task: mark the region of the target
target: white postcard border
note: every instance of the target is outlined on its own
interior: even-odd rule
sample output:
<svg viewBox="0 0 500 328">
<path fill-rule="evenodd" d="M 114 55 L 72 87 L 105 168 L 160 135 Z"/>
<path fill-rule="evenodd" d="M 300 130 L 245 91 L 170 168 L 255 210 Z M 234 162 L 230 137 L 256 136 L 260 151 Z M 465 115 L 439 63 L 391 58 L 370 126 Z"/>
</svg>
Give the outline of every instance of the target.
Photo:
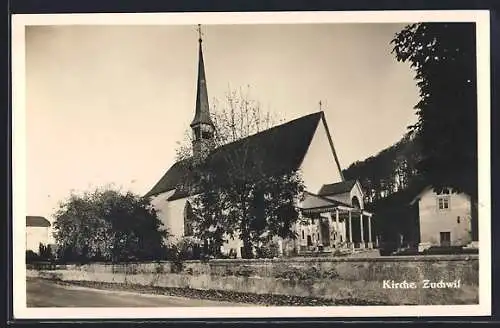
<svg viewBox="0 0 500 328">
<path fill-rule="evenodd" d="M 491 315 L 491 179 L 490 156 L 490 49 L 489 12 L 485 10 L 451 10 L 447 11 L 388 11 L 326 12 L 259 12 L 237 13 L 191 13 L 61 14 L 25 14 L 12 16 L 12 135 L 13 255 L 13 309 L 15 319 L 97 319 L 194 318 L 242 318 L 315 317 L 383 317 L 426 316 L 480 316 Z M 168 312 L 161 308 L 27 308 L 26 302 L 25 228 L 26 208 L 25 190 L 26 186 L 25 67 L 25 26 L 32 25 L 134 25 L 259 24 L 364 23 L 408 23 L 423 22 L 476 22 L 478 77 L 478 126 L 479 190 L 479 243 L 480 247 L 479 266 L 479 305 L 355 306 L 307 307 L 234 307 L 168 308 Z"/>
</svg>

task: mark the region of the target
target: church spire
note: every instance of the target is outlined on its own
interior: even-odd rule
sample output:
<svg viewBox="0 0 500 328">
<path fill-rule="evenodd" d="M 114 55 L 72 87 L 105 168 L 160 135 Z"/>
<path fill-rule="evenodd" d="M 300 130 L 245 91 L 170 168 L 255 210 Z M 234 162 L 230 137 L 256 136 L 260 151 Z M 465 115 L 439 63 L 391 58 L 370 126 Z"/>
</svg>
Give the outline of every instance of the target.
<svg viewBox="0 0 500 328">
<path fill-rule="evenodd" d="M 213 147 L 214 125 L 210 116 L 207 87 L 204 64 L 202 44 L 202 39 L 201 26 L 198 24 L 199 44 L 198 71 L 196 102 L 195 115 L 190 126 L 193 132 L 193 153 L 196 155 Z"/>
<path fill-rule="evenodd" d="M 191 128 L 198 124 L 206 124 L 213 125 L 210 116 L 208 97 L 204 64 L 202 45 L 202 37 L 201 28 L 199 24 L 198 26 L 199 40 L 198 38 L 199 46 L 198 69 L 197 92 L 195 114 L 194 118 L 191 124 Z"/>
</svg>

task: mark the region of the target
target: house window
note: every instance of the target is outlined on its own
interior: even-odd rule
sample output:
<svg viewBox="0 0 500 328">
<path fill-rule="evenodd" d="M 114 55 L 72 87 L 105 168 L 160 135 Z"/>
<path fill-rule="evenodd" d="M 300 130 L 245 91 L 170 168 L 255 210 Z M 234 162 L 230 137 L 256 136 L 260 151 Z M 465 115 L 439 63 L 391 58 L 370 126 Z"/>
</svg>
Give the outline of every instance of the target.
<svg viewBox="0 0 500 328">
<path fill-rule="evenodd" d="M 460 224 L 460 216 L 457 216 L 457 224 Z"/>
<path fill-rule="evenodd" d="M 306 238 L 305 237 L 304 230 L 302 230 L 302 239 Z"/>
<path fill-rule="evenodd" d="M 450 197 L 448 196 L 440 196 L 437 198 L 438 204 L 438 210 L 448 210 L 450 207 Z"/>
</svg>

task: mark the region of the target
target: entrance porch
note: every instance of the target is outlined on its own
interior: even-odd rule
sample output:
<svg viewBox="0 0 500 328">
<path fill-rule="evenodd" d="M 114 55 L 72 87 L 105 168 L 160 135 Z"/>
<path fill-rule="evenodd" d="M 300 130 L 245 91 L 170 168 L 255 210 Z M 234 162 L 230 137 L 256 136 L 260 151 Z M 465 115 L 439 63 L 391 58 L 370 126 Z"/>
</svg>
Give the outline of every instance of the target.
<svg viewBox="0 0 500 328">
<path fill-rule="evenodd" d="M 362 209 L 328 198 L 310 193 L 306 193 L 305 198 L 300 207 L 300 211 L 303 219 L 297 228 L 299 235 L 299 245 L 298 250 L 299 254 L 306 252 L 334 252 L 335 250 L 358 249 L 371 249 L 378 246 L 376 241 L 374 245 L 372 230 L 372 214 Z"/>
</svg>

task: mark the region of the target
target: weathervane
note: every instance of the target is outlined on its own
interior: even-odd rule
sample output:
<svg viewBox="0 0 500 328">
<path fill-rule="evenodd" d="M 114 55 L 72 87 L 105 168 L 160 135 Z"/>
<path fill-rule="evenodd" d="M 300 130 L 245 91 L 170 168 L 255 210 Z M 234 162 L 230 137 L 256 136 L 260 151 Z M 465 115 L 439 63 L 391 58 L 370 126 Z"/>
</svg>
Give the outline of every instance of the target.
<svg viewBox="0 0 500 328">
<path fill-rule="evenodd" d="M 319 110 L 322 111 L 322 102 L 320 99 L 319 104 Z"/>
</svg>

